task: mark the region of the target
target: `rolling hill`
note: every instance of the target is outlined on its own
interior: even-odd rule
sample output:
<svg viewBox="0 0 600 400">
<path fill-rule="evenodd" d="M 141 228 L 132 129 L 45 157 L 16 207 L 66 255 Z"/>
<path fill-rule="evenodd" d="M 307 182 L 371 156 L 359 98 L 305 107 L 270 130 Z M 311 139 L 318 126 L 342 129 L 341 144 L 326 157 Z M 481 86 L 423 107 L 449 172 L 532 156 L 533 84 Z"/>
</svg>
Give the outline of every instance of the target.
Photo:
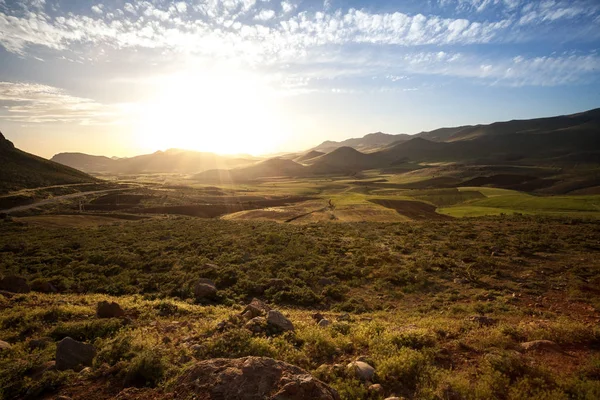
<svg viewBox="0 0 600 400">
<path fill-rule="evenodd" d="M 311 150 L 328 153 L 340 147 L 351 147 L 362 152 L 369 152 L 379 150 L 384 147 L 391 144 L 410 139 L 412 136 L 405 134 L 400 134 L 394 135 L 380 132 L 368 134 L 361 138 L 353 138 L 338 142 L 334 141 L 325 141 Z"/>
<path fill-rule="evenodd" d="M 82 183 L 96 182 L 99 180 L 80 171 L 63 165 L 22 151 L 14 147 L 13 143 L 8 140 L 0 132 L 0 193 L 6 193 L 12 191 L 23 189 L 58 185 Z"/>
<path fill-rule="evenodd" d="M 158 151 L 154 153 L 127 158 L 111 158 L 80 153 L 59 153 L 50 160 L 90 173 L 136 174 L 141 173 L 179 173 L 190 174 L 218 168 L 232 168 L 242 165 L 250 165 L 257 159 L 224 156 L 212 153 L 173 149 Z"/>
<path fill-rule="evenodd" d="M 205 171 L 195 175 L 193 179 L 206 182 L 218 182 L 222 183 L 239 182 L 243 182 L 262 178 L 307 176 L 305 175 L 309 174 L 308 168 L 291 160 L 280 158 L 273 158 L 247 167 L 231 169 L 230 170 L 222 169 L 216 169 Z"/>
</svg>

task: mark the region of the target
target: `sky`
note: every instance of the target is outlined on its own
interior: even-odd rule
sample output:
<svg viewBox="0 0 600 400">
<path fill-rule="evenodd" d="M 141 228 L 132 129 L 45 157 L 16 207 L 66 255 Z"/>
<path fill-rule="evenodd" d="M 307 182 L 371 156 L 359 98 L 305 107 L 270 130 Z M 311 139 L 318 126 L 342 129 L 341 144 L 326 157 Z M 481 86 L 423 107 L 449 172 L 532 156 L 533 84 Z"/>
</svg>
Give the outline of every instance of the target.
<svg viewBox="0 0 600 400">
<path fill-rule="evenodd" d="M 412 134 L 441 127 L 567 114 L 600 107 L 600 0 L 349 0 L 195 0 L 181 1 L 151 0 L 0 0 L 0 131 L 20 149 L 48 158 L 63 151 L 122 157 L 175 148 L 226 153 L 260 154 L 309 149 L 325 140 L 341 140 L 377 131 Z"/>
</svg>

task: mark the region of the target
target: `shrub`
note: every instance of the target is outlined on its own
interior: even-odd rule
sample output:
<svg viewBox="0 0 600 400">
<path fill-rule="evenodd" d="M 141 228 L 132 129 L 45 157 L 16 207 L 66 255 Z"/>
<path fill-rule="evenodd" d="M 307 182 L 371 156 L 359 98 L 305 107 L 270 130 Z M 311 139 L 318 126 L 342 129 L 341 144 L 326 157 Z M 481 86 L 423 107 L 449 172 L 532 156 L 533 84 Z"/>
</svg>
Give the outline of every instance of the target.
<svg viewBox="0 0 600 400">
<path fill-rule="evenodd" d="M 141 387 L 145 386 L 154 387 L 162 380 L 167 370 L 167 364 L 162 355 L 158 352 L 154 350 L 146 349 L 136 355 L 130 362 L 125 371 L 125 385 Z"/>
<path fill-rule="evenodd" d="M 60 322 L 50 333 L 51 337 L 56 340 L 60 340 L 68 336 L 79 341 L 88 341 L 109 336 L 120 330 L 123 326 L 123 322 L 121 320 L 114 318 L 106 319 L 86 321 Z"/>
</svg>

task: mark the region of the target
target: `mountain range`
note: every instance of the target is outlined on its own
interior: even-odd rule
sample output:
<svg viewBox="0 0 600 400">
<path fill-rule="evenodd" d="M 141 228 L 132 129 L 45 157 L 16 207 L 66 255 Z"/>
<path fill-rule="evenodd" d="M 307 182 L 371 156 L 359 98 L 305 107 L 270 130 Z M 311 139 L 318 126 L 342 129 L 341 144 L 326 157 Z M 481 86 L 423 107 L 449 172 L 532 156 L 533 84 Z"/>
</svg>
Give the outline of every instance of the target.
<svg viewBox="0 0 600 400">
<path fill-rule="evenodd" d="M 341 142 L 325 142 L 306 153 L 291 159 L 283 157 L 266 161 L 252 167 L 207 171 L 194 176 L 199 180 L 212 181 L 225 178 L 229 181 L 243 181 L 266 177 L 288 176 L 297 177 L 331 174 L 352 174 L 368 169 L 420 168 L 423 164 L 446 163 L 501 165 L 551 165 L 570 166 L 582 164 L 600 164 L 600 108 L 586 112 L 564 116 L 527 120 L 517 120 L 490 124 L 444 128 L 411 136 L 403 135 L 369 134 L 362 138 L 351 139 Z M 357 149 L 372 149 L 362 152 Z M 324 155 L 321 150 L 328 150 Z"/>
<path fill-rule="evenodd" d="M 217 168 L 232 168 L 238 166 L 252 164 L 258 160 L 250 156 L 231 157 L 204 152 L 200 152 L 176 149 L 170 149 L 165 151 L 158 151 L 154 153 L 127 158 L 111 158 L 80 153 L 60 153 L 53 156 L 50 160 L 90 173 L 122 173 L 129 174 L 152 173 L 175 173 L 190 174 Z"/>
</svg>

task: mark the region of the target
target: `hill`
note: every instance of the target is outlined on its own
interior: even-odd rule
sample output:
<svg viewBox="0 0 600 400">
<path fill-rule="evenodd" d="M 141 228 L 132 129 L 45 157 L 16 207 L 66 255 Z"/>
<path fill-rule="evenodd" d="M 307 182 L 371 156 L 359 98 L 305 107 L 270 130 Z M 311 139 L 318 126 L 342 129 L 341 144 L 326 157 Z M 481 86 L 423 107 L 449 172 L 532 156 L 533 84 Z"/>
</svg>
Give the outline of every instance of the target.
<svg viewBox="0 0 600 400">
<path fill-rule="evenodd" d="M 378 153 L 368 154 L 360 152 L 351 147 L 346 146 L 338 148 L 331 152 L 316 158 L 310 167 L 310 172 L 317 174 L 340 173 L 347 173 L 356 172 L 367 169 L 375 168 L 382 165 L 382 161 L 376 154 Z"/>
<path fill-rule="evenodd" d="M 263 178 L 305 176 L 309 172 L 307 168 L 302 165 L 290 160 L 282 158 L 272 158 L 247 167 L 236 168 L 228 170 L 224 169 L 216 169 L 205 171 L 195 175 L 193 179 L 206 182 L 218 182 L 222 183 L 235 182 L 243 182 Z"/>
<path fill-rule="evenodd" d="M 102 156 L 96 156 L 79 153 L 60 153 L 52 157 L 53 161 L 91 173 L 123 173 L 127 174 L 144 173 L 196 173 L 212 169 L 223 168 L 230 168 L 255 162 L 252 158 L 229 157 L 206 152 L 202 152 L 174 149 L 163 151 L 158 151 L 154 153 L 127 158 L 110 158 Z"/>
<path fill-rule="evenodd" d="M 299 162 L 303 162 L 307 161 L 312 160 L 325 154 L 325 153 L 320 151 L 312 150 L 298 157 L 294 158 L 294 161 Z"/>
<path fill-rule="evenodd" d="M 22 151 L 14 147 L 13 143 L 8 140 L 0 133 L 0 171 L 0 194 L 22 189 L 59 185 L 94 182 L 99 180 L 77 170 L 42 158 Z"/>
<path fill-rule="evenodd" d="M 361 138 L 353 138 L 338 142 L 334 141 L 326 141 L 311 150 L 327 153 L 341 147 L 351 147 L 360 151 L 366 152 L 378 150 L 390 144 L 401 141 L 410 139 L 411 135 L 403 134 L 394 135 L 379 132 L 368 134 Z"/>
</svg>

